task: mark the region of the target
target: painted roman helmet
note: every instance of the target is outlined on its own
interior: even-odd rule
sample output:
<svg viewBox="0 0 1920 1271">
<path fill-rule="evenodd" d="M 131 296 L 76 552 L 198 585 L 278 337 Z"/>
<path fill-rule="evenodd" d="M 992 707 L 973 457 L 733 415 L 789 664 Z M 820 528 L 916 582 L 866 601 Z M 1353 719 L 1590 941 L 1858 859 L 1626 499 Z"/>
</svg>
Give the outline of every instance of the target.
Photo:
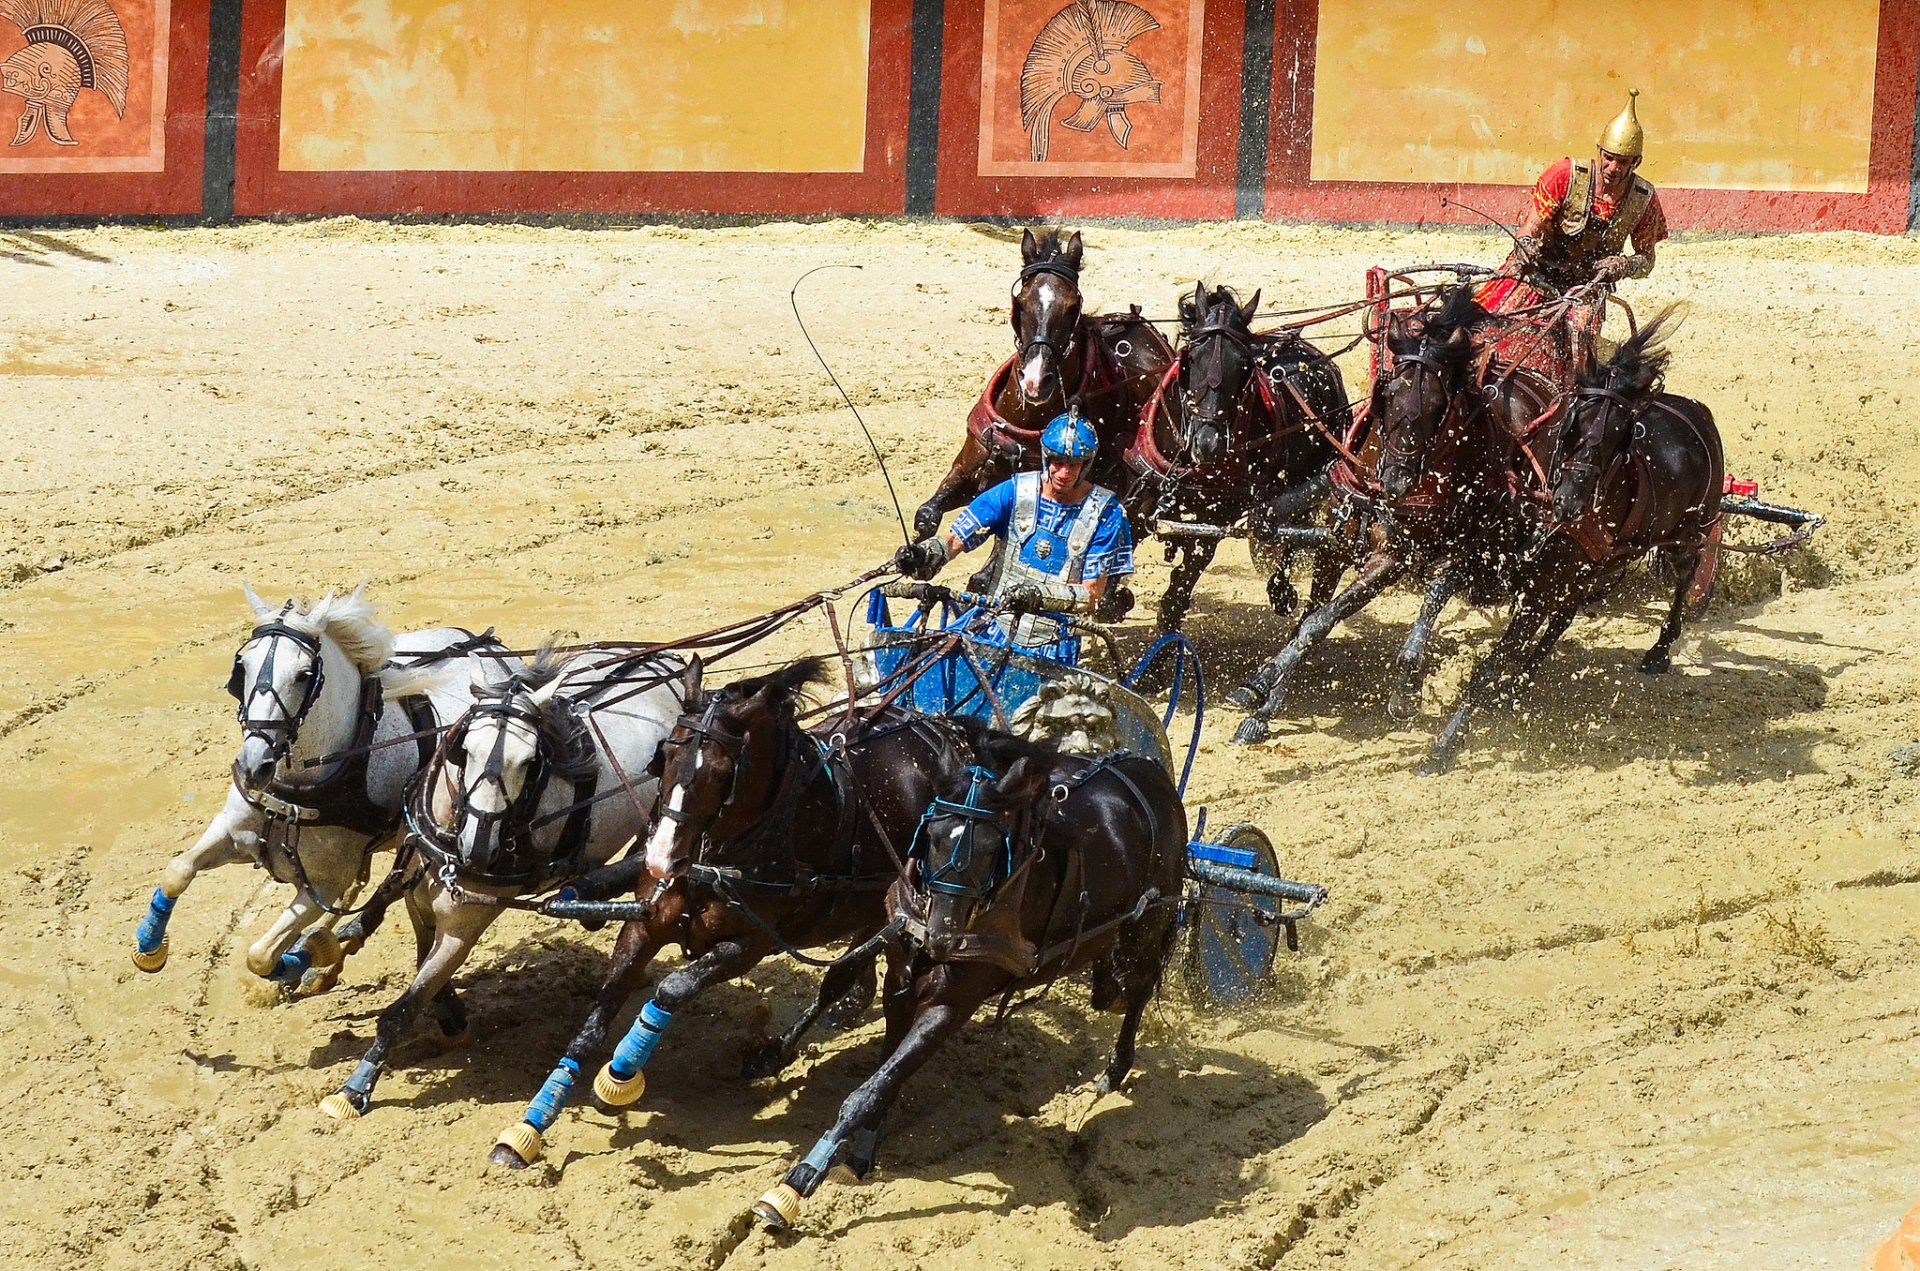
<svg viewBox="0 0 1920 1271">
<path fill-rule="evenodd" d="M 1092 460 L 1098 448 L 1098 437 L 1091 425 L 1073 410 L 1056 417 L 1042 433 L 1041 448 L 1043 455 L 1082 462 Z"/>
<path fill-rule="evenodd" d="M 1630 89 L 1628 103 L 1600 133 L 1597 143 L 1600 149 L 1619 156 L 1636 159 L 1642 158 L 1644 145 L 1644 132 L 1637 118 L 1634 102 L 1638 95 L 1638 89 Z"/>
</svg>

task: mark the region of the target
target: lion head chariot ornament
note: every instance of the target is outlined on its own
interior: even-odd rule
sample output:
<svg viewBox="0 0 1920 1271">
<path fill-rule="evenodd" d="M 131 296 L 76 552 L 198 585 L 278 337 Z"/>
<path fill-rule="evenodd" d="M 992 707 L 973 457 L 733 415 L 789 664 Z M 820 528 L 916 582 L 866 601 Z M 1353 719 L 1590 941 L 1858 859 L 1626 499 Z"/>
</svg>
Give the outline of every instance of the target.
<svg viewBox="0 0 1920 1271">
<path fill-rule="evenodd" d="M 11 146 L 26 144 L 42 126 L 53 143 L 70 146 L 77 144 L 68 127 L 68 115 L 83 88 L 98 91 L 124 118 L 129 70 L 129 49 L 124 29 L 114 10 L 103 0 L 0 0 L 0 19 L 17 26 L 28 44 L 0 62 L 0 91 L 26 99 Z"/>
<path fill-rule="evenodd" d="M 1060 123 L 1079 132 L 1091 132 L 1102 119 L 1116 142 L 1125 149 L 1133 127 L 1126 113 L 1130 104 L 1160 102 L 1162 83 L 1141 59 L 1125 50 L 1136 38 L 1161 26 L 1149 11 L 1125 0 L 1077 0 L 1048 19 L 1029 49 L 1021 75 L 1021 123 L 1029 135 L 1031 160 L 1038 162 L 1047 159 L 1053 110 L 1067 96 L 1079 97 L 1079 106 Z"/>
</svg>

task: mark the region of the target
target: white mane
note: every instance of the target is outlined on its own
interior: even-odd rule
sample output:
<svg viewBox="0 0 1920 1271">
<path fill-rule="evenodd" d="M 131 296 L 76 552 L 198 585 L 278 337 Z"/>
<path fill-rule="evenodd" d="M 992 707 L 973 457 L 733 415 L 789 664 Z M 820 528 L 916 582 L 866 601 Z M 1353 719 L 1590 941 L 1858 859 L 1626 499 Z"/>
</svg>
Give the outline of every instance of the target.
<svg viewBox="0 0 1920 1271">
<path fill-rule="evenodd" d="M 295 601 L 292 609 L 279 619 L 290 627 L 317 637 L 324 635 L 335 642 L 363 674 L 375 673 L 390 660 L 393 653 L 394 639 L 391 629 L 373 619 L 373 606 L 365 597 L 366 583 L 344 596 L 329 592 L 304 612 Z M 242 583 L 249 604 L 258 619 L 276 615 L 278 611 Z"/>
</svg>

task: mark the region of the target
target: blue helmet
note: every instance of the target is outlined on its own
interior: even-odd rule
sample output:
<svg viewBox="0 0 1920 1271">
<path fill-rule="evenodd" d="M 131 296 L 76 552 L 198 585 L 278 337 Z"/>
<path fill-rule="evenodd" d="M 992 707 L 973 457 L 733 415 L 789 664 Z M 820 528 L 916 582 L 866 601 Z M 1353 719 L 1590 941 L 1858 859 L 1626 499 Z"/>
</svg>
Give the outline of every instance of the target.
<svg viewBox="0 0 1920 1271">
<path fill-rule="evenodd" d="M 1069 411 L 1056 417 L 1042 433 L 1040 445 L 1043 456 L 1063 458 L 1082 462 L 1091 461 L 1098 448 L 1098 438 L 1091 425 L 1074 412 Z"/>
</svg>

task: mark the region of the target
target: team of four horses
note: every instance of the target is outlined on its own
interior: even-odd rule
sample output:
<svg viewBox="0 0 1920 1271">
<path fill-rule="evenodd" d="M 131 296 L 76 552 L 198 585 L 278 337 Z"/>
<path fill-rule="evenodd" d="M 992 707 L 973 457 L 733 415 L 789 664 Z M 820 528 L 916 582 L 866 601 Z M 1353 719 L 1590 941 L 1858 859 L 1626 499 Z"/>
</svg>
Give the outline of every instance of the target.
<svg viewBox="0 0 1920 1271">
<path fill-rule="evenodd" d="M 391 635 L 360 594 L 276 607 L 247 592 L 257 623 L 236 654 L 231 682 L 243 735 L 226 804 L 197 844 L 169 863 L 136 935 L 135 965 L 161 970 L 173 906 L 200 869 L 252 860 L 295 891 L 285 911 L 247 952 L 249 970 L 304 992 L 324 990 L 399 900 L 416 930 L 418 974 L 379 1018 L 372 1047 L 322 1110 L 343 1120 L 366 1114 L 389 1050 L 424 1005 L 450 1037 L 466 1027 L 451 977 L 503 909 L 621 926 L 595 1006 L 492 1160 L 516 1168 L 532 1162 L 587 1066 L 599 1060 L 655 955 L 678 944 L 687 961 L 660 979 L 591 1082 L 597 1101 L 616 1109 L 640 1098 L 649 1055 L 688 1000 L 780 953 L 825 968 L 815 1003 L 748 1057 L 747 1076 L 777 1074 L 816 1021 L 851 1025 L 869 1006 L 883 955 L 884 1059 L 813 1148 L 754 1208 L 763 1221 L 784 1227 L 832 1169 L 863 1177 L 873 1165 L 881 1120 L 904 1081 L 987 1001 L 1008 1010 L 1085 968 L 1095 1007 L 1124 1017 L 1100 1089 L 1125 1080 L 1141 1016 L 1182 938 L 1194 987 L 1236 1001 L 1325 891 L 1278 877 L 1269 844 L 1249 826 L 1194 842 L 1165 729 L 1198 667 L 1177 630 L 1223 537 L 1244 536 L 1267 569 L 1275 612 L 1296 608 L 1289 558 L 1312 552 L 1312 589 L 1292 640 L 1229 699 L 1249 710 L 1237 740 L 1262 738 L 1312 643 L 1398 579 L 1425 580 L 1424 602 L 1399 660 L 1390 708 L 1411 710 L 1433 624 L 1451 596 L 1511 601 L 1513 616 L 1434 747 L 1441 762 L 1460 744 L 1470 713 L 1541 661 L 1578 611 L 1615 588 L 1628 562 L 1657 551 L 1673 564 L 1673 604 L 1644 668 L 1663 671 L 1689 600 L 1709 583 L 1723 486 L 1722 446 L 1705 406 L 1662 391 L 1661 319 L 1640 328 L 1604 364 L 1566 365 L 1562 298 L 1498 317 L 1480 309 L 1467 282 L 1436 286 L 1415 270 L 1372 272 L 1365 300 L 1256 332 L 1258 301 L 1202 285 L 1181 301 L 1176 347 L 1139 314 L 1084 314 L 1079 234 L 1027 233 L 1011 311 L 1018 351 L 988 382 L 953 470 L 914 518 L 919 535 L 991 483 L 1037 463 L 1040 425 L 1073 407 L 1100 433 L 1095 481 L 1121 493 L 1137 533 L 1160 536 L 1174 565 L 1152 650 L 1119 680 L 1078 668 L 1079 634 L 1106 635 L 1092 621 L 1058 617 L 1063 640 L 1041 652 L 1018 646 L 990 599 L 921 584 L 868 590 L 872 644 L 848 650 L 834 604 L 885 572 L 683 640 L 518 650 L 459 628 Z M 815 611 L 831 618 L 837 650 L 712 688 L 707 668 Z M 1360 315 L 1372 355 L 1373 388 L 1356 410 L 1333 360 L 1300 330 L 1347 312 Z M 394 865 L 369 888 L 375 853 L 392 846 Z M 915 600 L 913 617 L 895 624 L 887 599 Z M 1173 667 L 1165 710 L 1145 699 Z"/>
</svg>

